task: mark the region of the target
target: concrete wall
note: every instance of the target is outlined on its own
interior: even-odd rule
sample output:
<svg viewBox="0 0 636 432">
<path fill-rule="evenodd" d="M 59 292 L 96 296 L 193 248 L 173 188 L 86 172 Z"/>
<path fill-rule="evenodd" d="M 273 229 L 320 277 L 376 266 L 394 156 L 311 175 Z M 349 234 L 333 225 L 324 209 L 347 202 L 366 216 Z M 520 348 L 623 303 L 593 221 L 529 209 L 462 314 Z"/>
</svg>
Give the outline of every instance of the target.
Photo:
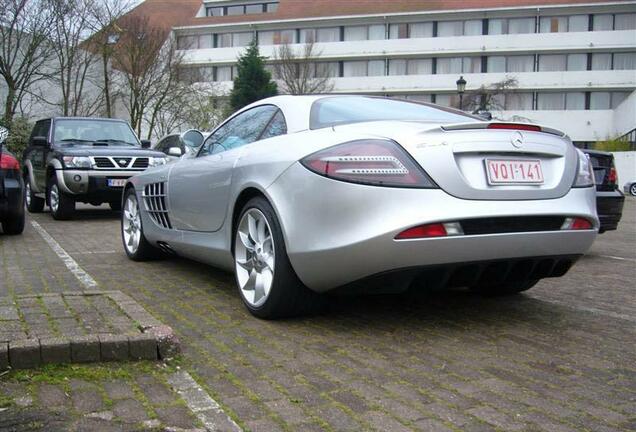
<svg viewBox="0 0 636 432">
<path fill-rule="evenodd" d="M 619 180 L 619 184 L 622 190 L 623 185 L 628 182 L 636 182 L 636 151 L 631 151 L 629 152 L 614 152 L 615 164 L 618 175 Z"/>
</svg>

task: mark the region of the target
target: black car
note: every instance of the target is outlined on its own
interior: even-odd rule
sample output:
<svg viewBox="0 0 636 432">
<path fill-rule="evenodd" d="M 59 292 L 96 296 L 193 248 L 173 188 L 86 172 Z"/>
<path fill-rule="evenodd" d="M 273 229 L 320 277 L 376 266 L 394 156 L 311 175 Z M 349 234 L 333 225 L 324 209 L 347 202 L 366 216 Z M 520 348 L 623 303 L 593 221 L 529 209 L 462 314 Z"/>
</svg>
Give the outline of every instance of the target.
<svg viewBox="0 0 636 432">
<path fill-rule="evenodd" d="M 24 199 L 24 186 L 20 171 L 20 165 L 18 159 L 4 147 L 5 141 L 8 135 L 8 130 L 0 126 L 0 221 L 4 233 L 11 235 L 22 234 L 25 222 Z"/>
<path fill-rule="evenodd" d="M 600 221 L 600 226 L 599 233 L 611 230 L 616 230 L 619 222 L 622 216 L 622 211 L 624 203 L 624 194 L 619 190 L 617 172 L 615 168 L 614 158 L 611 153 L 593 150 L 585 149 L 583 151 L 588 155 L 592 163 L 594 171 L 597 195 L 597 211 Z"/>
<path fill-rule="evenodd" d="M 98 205 L 108 202 L 113 210 L 121 209 L 122 188 L 128 178 L 152 166 L 167 163 L 167 157 L 162 153 L 148 149 L 150 142 L 140 141 L 127 123 L 121 120 L 97 118 L 58 117 L 37 121 L 30 137 L 29 144 L 24 153 L 23 176 L 26 189 L 26 197 L 27 209 L 31 212 L 41 212 L 46 204 L 50 207 L 52 216 L 59 220 L 72 218 L 76 202 L 81 202 Z"/>
</svg>

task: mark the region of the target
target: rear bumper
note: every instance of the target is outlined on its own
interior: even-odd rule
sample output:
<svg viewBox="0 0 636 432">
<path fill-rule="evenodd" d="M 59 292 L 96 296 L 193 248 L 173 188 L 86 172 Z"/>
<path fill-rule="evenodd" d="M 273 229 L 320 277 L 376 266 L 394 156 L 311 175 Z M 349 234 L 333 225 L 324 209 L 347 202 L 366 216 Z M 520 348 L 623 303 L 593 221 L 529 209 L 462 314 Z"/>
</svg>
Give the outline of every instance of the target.
<svg viewBox="0 0 636 432">
<path fill-rule="evenodd" d="M 597 196 L 596 200 L 597 204 L 597 211 L 600 222 L 600 226 L 599 233 L 610 230 L 616 230 L 619 222 L 621 220 L 625 197 L 619 190 L 609 192 L 597 192 Z"/>
<path fill-rule="evenodd" d="M 75 200 L 89 202 L 108 202 L 121 200 L 123 187 L 112 187 L 108 185 L 108 179 L 115 179 L 126 180 L 136 174 L 144 170 L 109 171 L 95 170 L 70 170 L 57 170 L 56 172 L 58 183 L 64 192 L 73 196 Z"/>
<path fill-rule="evenodd" d="M 15 179 L 2 178 L 0 186 L 0 221 L 19 216 L 24 212 L 24 189 L 23 180 L 19 177 Z"/>
<path fill-rule="evenodd" d="M 267 192 L 281 222 L 290 261 L 300 279 L 311 289 L 322 292 L 374 275 L 406 268 L 535 257 L 578 255 L 586 253 L 596 237 L 599 224 L 596 214 L 595 188 L 571 189 L 565 196 L 556 199 L 507 201 L 467 200 L 454 197 L 441 190 L 386 188 L 353 184 L 328 179 L 309 172 L 297 163 L 268 188 Z M 593 221 L 594 229 L 577 231 L 561 230 L 454 236 L 411 240 L 395 240 L 396 235 L 406 229 L 423 224 L 460 221 L 473 218 L 544 216 L 579 216 Z"/>
</svg>

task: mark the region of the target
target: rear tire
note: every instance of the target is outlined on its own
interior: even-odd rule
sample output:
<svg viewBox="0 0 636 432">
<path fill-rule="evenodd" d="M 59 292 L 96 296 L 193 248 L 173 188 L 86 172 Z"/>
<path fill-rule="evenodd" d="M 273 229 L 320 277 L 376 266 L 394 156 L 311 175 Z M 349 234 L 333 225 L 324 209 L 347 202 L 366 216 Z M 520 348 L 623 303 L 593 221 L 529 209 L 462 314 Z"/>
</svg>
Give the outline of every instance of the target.
<svg viewBox="0 0 636 432">
<path fill-rule="evenodd" d="M 7 220 L 2 222 L 2 227 L 4 234 L 9 235 L 17 235 L 22 234 L 25 224 L 25 214 L 23 210 L 15 219 Z"/>
<path fill-rule="evenodd" d="M 272 207 L 264 197 L 254 197 L 242 208 L 234 234 L 235 276 L 239 293 L 244 304 L 251 314 L 262 319 L 273 319 L 314 313 L 320 310 L 325 303 L 325 297 L 310 290 L 299 279 L 289 261 L 279 221 Z"/>
<path fill-rule="evenodd" d="M 128 257 L 134 261 L 146 261 L 158 258 L 161 254 L 159 250 L 151 245 L 146 239 L 143 230 L 143 226 L 141 218 L 140 208 L 134 188 L 128 188 L 124 195 L 124 208 L 121 215 L 121 232 L 124 249 Z"/>
<path fill-rule="evenodd" d="M 526 281 L 522 281 L 499 284 L 487 285 L 478 285 L 470 287 L 471 290 L 479 294 L 487 296 L 504 296 L 517 294 L 528 290 L 538 283 L 540 280 L 530 280 Z"/>
<path fill-rule="evenodd" d="M 68 195 L 61 191 L 57 181 L 57 178 L 54 174 L 49 180 L 47 191 L 48 197 L 48 203 L 51 210 L 52 217 L 56 220 L 68 220 L 72 218 L 75 211 L 75 201 Z"/>
<path fill-rule="evenodd" d="M 634 183 L 630 185 L 629 191 L 630 195 L 635 196 L 636 196 L 636 183 Z"/>
<path fill-rule="evenodd" d="M 44 210 L 45 200 L 46 199 L 35 196 L 30 183 L 29 177 L 28 175 L 24 177 L 25 191 L 25 198 L 27 210 L 31 213 L 40 213 Z"/>
</svg>

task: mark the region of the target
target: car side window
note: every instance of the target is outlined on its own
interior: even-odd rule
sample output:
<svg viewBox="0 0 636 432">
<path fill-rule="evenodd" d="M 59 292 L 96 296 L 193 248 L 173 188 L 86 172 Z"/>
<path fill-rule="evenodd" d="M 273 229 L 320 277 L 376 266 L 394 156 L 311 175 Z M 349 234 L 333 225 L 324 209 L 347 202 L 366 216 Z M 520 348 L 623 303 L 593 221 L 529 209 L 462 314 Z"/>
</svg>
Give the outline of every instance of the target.
<svg viewBox="0 0 636 432">
<path fill-rule="evenodd" d="M 238 115 L 230 120 L 214 132 L 205 142 L 198 156 L 205 156 L 219 153 L 246 145 L 258 140 L 266 126 L 270 123 L 278 108 L 271 105 L 266 105 L 253 108 Z"/>
<path fill-rule="evenodd" d="M 44 137 L 48 138 L 49 134 L 50 124 L 51 126 L 51 120 L 44 120 L 36 122 L 36 123 L 30 137 L 30 143 L 34 137 Z"/>
<path fill-rule="evenodd" d="M 261 136 L 260 139 L 264 139 L 271 138 L 278 136 L 283 135 L 287 133 L 287 127 L 284 115 L 283 115 L 282 111 L 278 110 L 274 117 L 273 117 Z"/>
</svg>

